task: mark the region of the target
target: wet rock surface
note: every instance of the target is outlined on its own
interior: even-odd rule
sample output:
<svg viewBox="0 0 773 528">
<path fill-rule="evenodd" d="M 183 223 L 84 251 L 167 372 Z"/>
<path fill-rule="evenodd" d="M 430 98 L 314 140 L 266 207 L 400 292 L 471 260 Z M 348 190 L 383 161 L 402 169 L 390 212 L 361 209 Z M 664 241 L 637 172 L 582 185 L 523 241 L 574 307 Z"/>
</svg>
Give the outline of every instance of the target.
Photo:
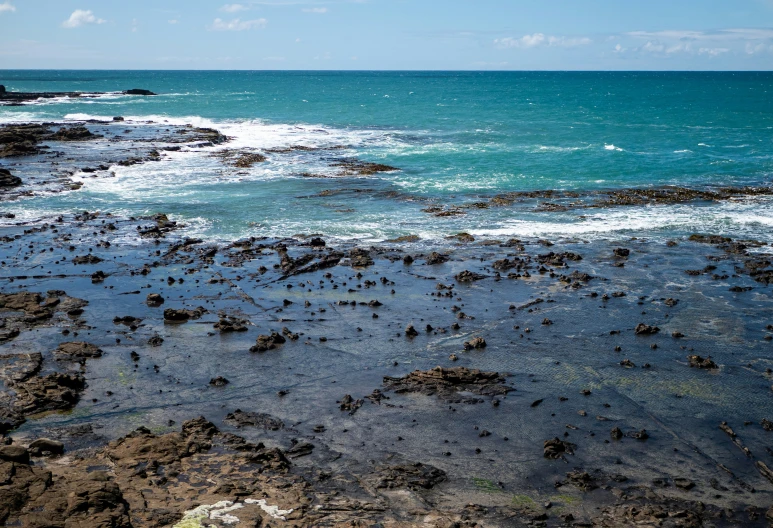
<svg viewBox="0 0 773 528">
<path fill-rule="evenodd" d="M 228 514 L 246 525 L 347 526 L 628 526 L 765 526 L 773 473 L 769 449 L 773 311 L 768 294 L 773 259 L 767 244 L 706 233 L 664 241 L 627 238 L 600 240 L 522 238 L 496 241 L 459 232 L 440 246 L 413 237 L 361 247 L 317 232 L 281 239 L 254 237 L 221 245 L 193 238 L 176 215 L 155 211 L 142 218 L 127 218 L 94 209 L 34 223 L 8 218 L 0 251 L 0 441 L 0 516 L 6 524 L 24 526 L 171 526 L 196 517 L 221 528 Z M 29 157 L 2 160 L 23 183 L 3 190 L 3 200 L 74 184 L 70 176 L 109 177 L 109 167 L 154 162 L 168 151 L 152 141 L 116 142 L 127 151 L 108 150 L 86 161 L 53 156 L 113 141 L 116 129 L 134 130 L 128 117 L 126 121 L 0 127 L 0 148 Z M 536 199 L 549 208 L 579 208 L 570 193 L 536 192 L 480 199 L 474 206 L 420 203 L 440 219 Z M 674 189 L 593 194 L 580 198 L 625 205 L 751 196 L 765 189 L 713 190 L 714 196 Z M 228 142 L 217 130 L 172 126 L 161 132 L 167 147 Z M 286 151 L 237 151 L 222 168 L 237 174 L 242 155 L 293 156 L 308 152 L 300 147 Z M 370 166 L 353 164 L 332 167 L 330 175 L 373 182 Z M 26 166 L 41 161 L 60 163 L 50 186 Z M 322 191 L 319 197 L 331 200 L 338 190 Z M 358 187 L 352 196 L 374 192 Z"/>
<path fill-rule="evenodd" d="M 506 385 L 504 376 L 496 372 L 485 372 L 475 369 L 469 369 L 465 367 L 459 367 L 445 368 L 439 366 L 427 371 L 415 371 L 402 377 L 384 377 L 384 386 L 389 390 L 399 393 L 419 393 L 427 395 L 434 395 L 447 400 L 456 400 L 460 399 L 460 393 L 467 392 L 478 395 L 487 396 L 504 395 L 515 389 Z M 477 403 L 480 399 L 470 399 L 469 403 Z"/>
</svg>

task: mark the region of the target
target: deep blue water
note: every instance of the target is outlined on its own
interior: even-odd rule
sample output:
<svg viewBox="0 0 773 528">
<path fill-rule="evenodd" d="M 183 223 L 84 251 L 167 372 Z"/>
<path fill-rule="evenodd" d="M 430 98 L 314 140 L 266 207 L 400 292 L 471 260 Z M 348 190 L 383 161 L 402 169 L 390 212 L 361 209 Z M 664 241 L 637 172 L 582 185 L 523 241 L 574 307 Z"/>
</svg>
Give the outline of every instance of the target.
<svg viewBox="0 0 773 528">
<path fill-rule="evenodd" d="M 389 164 L 402 170 L 363 178 L 303 178 L 302 172 L 335 176 L 328 153 L 275 154 L 248 171 L 228 171 L 207 149 L 174 156 L 159 163 L 115 169 L 116 179 L 86 181 L 85 189 L 66 195 L 35 197 L 8 208 L 31 215 L 96 208 L 132 214 L 162 210 L 189 222 L 202 235 L 224 239 L 253 235 L 320 232 L 332 236 L 378 240 L 412 233 L 432 240 L 461 231 L 491 237 L 562 235 L 587 237 L 627 234 L 665 236 L 698 230 L 765 238 L 773 221 L 771 200 L 760 198 L 720 203 L 581 210 L 557 213 L 535 213 L 534 203 L 478 210 L 453 218 L 438 218 L 420 210 L 430 205 L 463 205 L 509 191 L 556 189 L 584 191 L 596 189 L 674 185 L 769 185 L 773 171 L 773 73 L 438 72 L 0 71 L 0 82 L 12 91 L 117 91 L 141 86 L 161 94 L 156 97 L 107 96 L 95 99 L 47 101 L 39 104 L 0 108 L 0 122 L 123 116 L 130 120 L 196 124 L 218 128 L 235 139 L 228 147 L 260 149 L 293 145 L 348 147 L 335 154 Z M 324 190 L 346 191 L 326 198 L 301 198 Z"/>
</svg>

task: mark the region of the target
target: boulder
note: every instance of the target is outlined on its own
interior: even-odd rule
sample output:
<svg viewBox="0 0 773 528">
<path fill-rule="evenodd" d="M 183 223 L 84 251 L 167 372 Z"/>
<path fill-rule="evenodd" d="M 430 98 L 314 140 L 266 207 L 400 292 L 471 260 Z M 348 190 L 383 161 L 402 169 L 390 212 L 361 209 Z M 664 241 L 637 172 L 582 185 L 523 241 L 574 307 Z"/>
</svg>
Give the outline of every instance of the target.
<svg viewBox="0 0 773 528">
<path fill-rule="evenodd" d="M 0 446 L 0 460 L 25 464 L 29 464 L 29 453 L 27 449 L 23 447 L 15 445 L 6 445 L 4 446 Z"/>
<path fill-rule="evenodd" d="M 64 453 L 64 443 L 46 438 L 39 438 L 30 443 L 29 448 L 30 453 L 34 456 L 42 456 L 46 453 L 54 455 L 60 455 Z"/>
<path fill-rule="evenodd" d="M 129 95 L 137 95 L 150 96 L 157 95 L 153 92 L 145 89 L 140 89 L 134 88 L 136 89 L 130 89 L 125 91 L 124 94 Z"/>
<path fill-rule="evenodd" d="M 5 169 L 0 169 L 0 187 L 13 187 L 18 186 L 22 184 L 22 180 L 18 177 L 11 174 L 9 170 Z"/>
</svg>

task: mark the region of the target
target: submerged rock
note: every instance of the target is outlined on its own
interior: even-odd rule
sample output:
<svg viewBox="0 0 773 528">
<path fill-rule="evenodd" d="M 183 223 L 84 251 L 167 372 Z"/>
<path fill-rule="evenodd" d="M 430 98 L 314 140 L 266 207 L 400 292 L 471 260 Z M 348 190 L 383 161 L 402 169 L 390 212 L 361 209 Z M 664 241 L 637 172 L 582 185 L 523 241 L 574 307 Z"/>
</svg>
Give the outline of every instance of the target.
<svg viewBox="0 0 773 528">
<path fill-rule="evenodd" d="M 461 401 L 457 393 L 462 392 L 470 392 L 478 395 L 489 396 L 503 395 L 515 389 L 504 384 L 504 376 L 496 372 L 488 372 L 462 367 L 444 368 L 439 366 L 427 371 L 415 371 L 402 377 L 384 377 L 384 384 L 387 389 L 399 393 L 410 393 L 415 392 L 430 395 L 436 395 L 443 399 Z M 469 403 L 478 403 L 479 399 L 468 400 Z"/>
<path fill-rule="evenodd" d="M 709 357 L 704 358 L 698 355 L 690 355 L 687 357 L 690 367 L 705 369 L 719 369 L 718 365 Z"/>
<path fill-rule="evenodd" d="M 258 413 L 243 411 L 237 408 L 234 412 L 226 415 L 224 422 L 235 427 L 261 427 L 267 430 L 277 431 L 284 428 L 284 424 L 282 420 L 266 413 Z"/>
</svg>

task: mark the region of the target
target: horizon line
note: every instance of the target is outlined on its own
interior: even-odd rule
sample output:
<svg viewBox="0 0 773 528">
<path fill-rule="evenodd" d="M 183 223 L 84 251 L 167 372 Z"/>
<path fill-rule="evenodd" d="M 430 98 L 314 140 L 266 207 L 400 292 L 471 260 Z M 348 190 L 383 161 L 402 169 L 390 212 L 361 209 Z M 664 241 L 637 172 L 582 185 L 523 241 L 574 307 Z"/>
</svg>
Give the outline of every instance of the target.
<svg viewBox="0 0 773 528">
<path fill-rule="evenodd" d="M 158 72 L 162 71 L 169 72 L 231 72 L 457 72 L 480 73 L 773 73 L 773 68 L 765 70 L 755 69 L 712 70 L 698 69 L 690 70 L 670 69 L 666 70 L 650 69 L 634 69 L 630 70 L 618 69 L 613 70 L 595 69 L 332 69 L 270 69 L 238 68 L 234 69 L 216 68 L 187 69 L 181 68 L 46 68 L 0 68 L 0 72 L 29 71 L 108 71 L 131 72 Z"/>
</svg>

